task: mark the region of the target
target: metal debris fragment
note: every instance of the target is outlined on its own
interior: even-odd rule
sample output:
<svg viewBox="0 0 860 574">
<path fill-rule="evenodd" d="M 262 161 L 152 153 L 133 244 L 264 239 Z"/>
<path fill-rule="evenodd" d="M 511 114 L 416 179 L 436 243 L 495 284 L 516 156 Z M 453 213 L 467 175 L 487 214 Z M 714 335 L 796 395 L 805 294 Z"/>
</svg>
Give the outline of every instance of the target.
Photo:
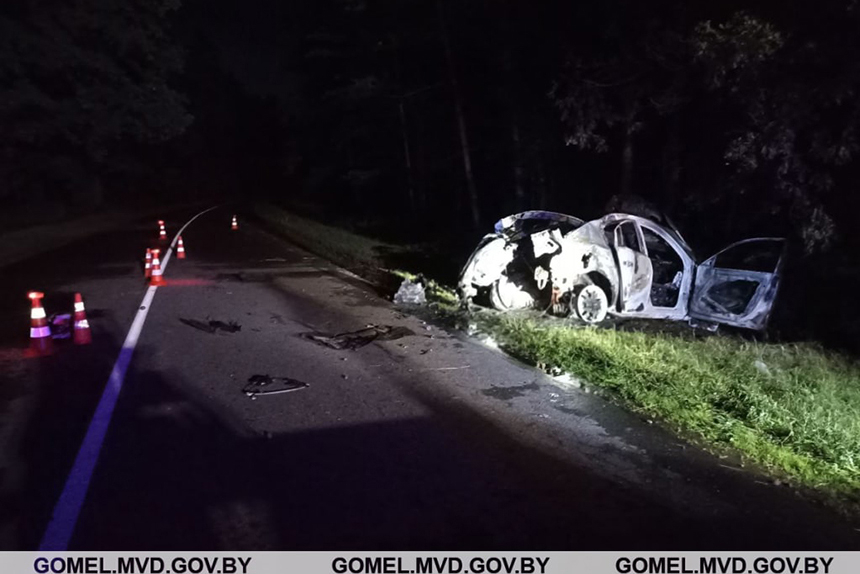
<svg viewBox="0 0 860 574">
<path fill-rule="evenodd" d="M 400 327 L 369 325 L 366 328 L 351 332 L 347 332 L 334 335 L 328 335 L 320 333 L 302 333 L 301 337 L 321 345 L 338 350 L 355 350 L 377 340 L 394 340 L 415 334 L 406 327 Z"/>
<path fill-rule="evenodd" d="M 267 375 L 253 375 L 248 380 L 248 384 L 241 390 L 245 395 L 253 399 L 258 396 L 265 395 L 281 394 L 298 390 L 309 387 L 309 384 L 287 377 L 274 377 Z"/>
<path fill-rule="evenodd" d="M 230 333 L 234 333 L 241 330 L 241 325 L 233 321 L 227 323 L 216 320 L 212 320 L 205 322 L 194 319 L 180 318 L 180 322 L 194 328 L 207 333 L 213 334 L 220 330 Z"/>
</svg>

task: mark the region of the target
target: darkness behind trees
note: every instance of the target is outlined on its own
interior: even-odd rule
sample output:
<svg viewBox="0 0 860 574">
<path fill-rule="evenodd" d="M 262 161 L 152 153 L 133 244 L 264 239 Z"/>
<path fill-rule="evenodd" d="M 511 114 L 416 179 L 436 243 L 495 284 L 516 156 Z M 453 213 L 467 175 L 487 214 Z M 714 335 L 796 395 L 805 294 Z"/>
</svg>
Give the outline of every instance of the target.
<svg viewBox="0 0 860 574">
<path fill-rule="evenodd" d="M 51 1 L 11 0 L 0 5 L 0 208 L 7 216 L 50 206 L 55 216 L 142 198 L 268 198 L 317 217 L 392 237 L 471 244 L 501 216 L 526 208 L 552 209 L 591 219 L 613 209 L 671 216 L 702 258 L 735 239 L 780 234 L 791 239 L 793 253 L 785 285 L 790 315 L 801 306 L 821 324 L 840 319 L 833 302 L 855 278 L 857 192 L 860 109 L 860 5 L 850 0 L 689 2 L 608 0 L 599 3 L 462 0 L 209 0 Z"/>
</svg>

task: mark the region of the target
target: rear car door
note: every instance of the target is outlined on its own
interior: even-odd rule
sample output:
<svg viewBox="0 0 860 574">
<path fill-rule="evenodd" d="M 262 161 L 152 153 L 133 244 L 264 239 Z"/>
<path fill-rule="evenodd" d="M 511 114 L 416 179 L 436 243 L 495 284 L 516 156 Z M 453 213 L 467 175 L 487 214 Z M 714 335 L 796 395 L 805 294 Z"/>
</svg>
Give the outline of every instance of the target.
<svg viewBox="0 0 860 574">
<path fill-rule="evenodd" d="M 754 238 L 733 244 L 714 255 L 697 267 L 688 313 L 691 317 L 754 330 L 761 330 L 766 327 L 779 286 L 780 272 L 784 258 L 786 243 L 783 238 Z"/>
</svg>

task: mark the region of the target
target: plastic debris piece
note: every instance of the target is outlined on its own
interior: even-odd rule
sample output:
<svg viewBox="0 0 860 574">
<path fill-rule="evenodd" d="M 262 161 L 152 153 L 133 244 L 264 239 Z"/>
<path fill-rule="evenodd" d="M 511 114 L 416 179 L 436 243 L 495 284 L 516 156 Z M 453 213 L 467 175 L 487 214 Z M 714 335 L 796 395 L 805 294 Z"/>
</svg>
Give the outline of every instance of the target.
<svg viewBox="0 0 860 574">
<path fill-rule="evenodd" d="M 753 365 L 757 371 L 766 376 L 771 376 L 771 372 L 769 368 L 766 363 L 759 359 L 759 360 L 754 361 Z"/>
<path fill-rule="evenodd" d="M 395 304 L 426 304 L 425 286 L 420 282 L 414 282 L 408 279 L 404 279 L 394 297 Z"/>
<path fill-rule="evenodd" d="M 253 400 L 258 396 L 265 395 L 281 394 L 298 390 L 309 387 L 309 384 L 287 377 L 274 377 L 267 375 L 253 375 L 248 380 L 248 384 L 241 390 L 244 394 Z"/>
</svg>

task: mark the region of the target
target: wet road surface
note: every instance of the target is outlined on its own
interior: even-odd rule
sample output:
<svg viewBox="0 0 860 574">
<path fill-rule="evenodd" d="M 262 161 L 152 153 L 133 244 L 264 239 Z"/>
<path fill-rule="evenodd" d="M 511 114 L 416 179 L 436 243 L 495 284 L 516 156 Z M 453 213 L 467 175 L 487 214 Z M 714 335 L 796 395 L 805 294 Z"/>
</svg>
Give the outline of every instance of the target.
<svg viewBox="0 0 860 574">
<path fill-rule="evenodd" d="M 436 549 L 852 549 L 860 547 L 860 532 L 835 514 L 685 443 L 600 398 L 563 386 L 491 349 L 400 312 L 356 278 L 240 219 L 240 231 L 229 230 L 231 213 L 221 208 L 199 217 L 183 234 L 188 259 L 172 259 L 149 310 L 69 544 L 72 550 L 269 549 L 297 550 Z M 39 544 L 120 349 L 147 288 L 141 273 L 142 253 L 154 238 L 154 221 L 99 236 L 2 270 L 0 293 L 0 385 L 3 414 L 0 430 L 1 545 L 8 549 L 35 549 Z M 52 357 L 24 359 L 28 323 L 26 291 L 45 290 L 48 313 L 67 308 L 75 291 L 84 294 L 95 339 L 89 347 L 60 346 Z M 360 330 L 370 324 L 398 327 L 402 337 L 375 341 L 356 350 L 335 350 L 302 335 Z M 284 376 L 307 384 L 307 388 L 253 399 L 242 391 L 254 375 Z M 194 212 L 179 212 L 167 218 L 170 237 Z M 241 331 L 196 329 L 187 323 L 241 325 Z"/>
</svg>

